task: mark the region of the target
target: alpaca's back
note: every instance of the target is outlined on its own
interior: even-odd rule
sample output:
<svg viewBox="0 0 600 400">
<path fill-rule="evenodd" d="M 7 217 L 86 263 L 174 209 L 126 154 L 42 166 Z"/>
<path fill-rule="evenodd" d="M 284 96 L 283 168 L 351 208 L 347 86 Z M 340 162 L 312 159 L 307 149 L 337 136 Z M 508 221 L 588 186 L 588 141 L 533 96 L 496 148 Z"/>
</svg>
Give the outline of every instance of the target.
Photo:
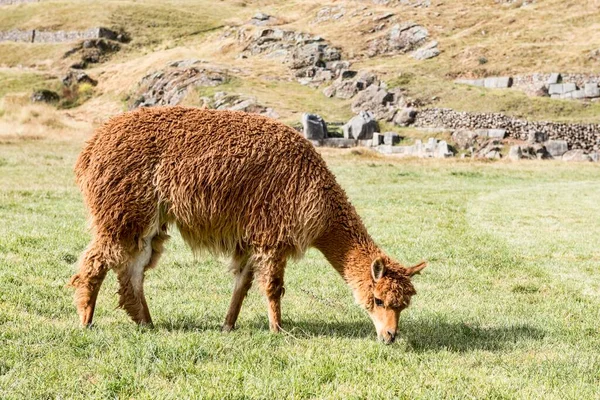
<svg viewBox="0 0 600 400">
<path fill-rule="evenodd" d="M 312 145 L 291 128 L 268 118 L 247 113 L 204 110 L 176 107 L 144 109 L 118 116 L 99 129 L 81 154 L 76 167 L 78 182 L 85 196 L 97 233 L 125 241 L 139 240 L 167 222 L 176 222 L 186 240 L 194 247 L 229 253 L 236 249 L 252 246 L 288 248 L 291 254 L 301 254 L 323 230 L 335 208 L 346 203 L 344 194 Z"/>
</svg>

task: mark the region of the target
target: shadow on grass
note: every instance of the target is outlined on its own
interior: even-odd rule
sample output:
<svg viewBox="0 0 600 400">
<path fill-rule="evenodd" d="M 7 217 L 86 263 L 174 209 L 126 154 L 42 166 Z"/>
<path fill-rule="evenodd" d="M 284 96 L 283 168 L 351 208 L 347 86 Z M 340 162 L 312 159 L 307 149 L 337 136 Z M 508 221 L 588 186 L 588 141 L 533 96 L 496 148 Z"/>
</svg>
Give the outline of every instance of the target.
<svg viewBox="0 0 600 400">
<path fill-rule="evenodd" d="M 451 322 L 426 319 L 400 321 L 398 337 L 408 343 L 408 349 L 416 352 L 437 351 L 443 350 L 455 352 L 467 352 L 476 350 L 499 351 L 519 342 L 527 340 L 540 340 L 546 335 L 543 331 L 528 325 L 493 326 L 487 327 L 459 322 Z M 289 322 L 283 327 L 296 338 L 306 338 L 327 336 L 345 338 L 371 339 L 376 340 L 375 329 L 369 320 L 355 321 L 350 322 L 340 321 L 327 322 L 323 321 L 299 321 Z M 256 319 L 252 325 L 252 329 L 268 329 L 267 322 Z"/>
<path fill-rule="evenodd" d="M 408 320 L 400 325 L 400 335 L 407 341 L 412 351 L 419 352 L 442 350 L 457 352 L 467 352 L 476 350 L 499 351 L 519 342 L 527 340 L 540 340 L 545 336 L 545 332 L 541 330 L 526 324 L 505 326 L 495 326 L 483 327 L 476 324 L 470 324 L 459 322 L 438 321 L 429 319 L 422 320 Z"/>
<path fill-rule="evenodd" d="M 541 340 L 545 335 L 544 331 L 526 324 L 503 326 L 484 326 L 460 322 L 451 322 L 429 318 L 409 319 L 400 322 L 398 338 L 407 342 L 409 351 L 419 352 L 438 351 L 465 352 L 478 350 L 495 351 L 500 351 L 522 341 L 531 340 Z M 367 318 L 363 321 L 334 321 L 308 320 L 284 321 L 284 328 L 286 332 L 296 338 L 307 339 L 318 337 L 342 338 L 376 340 L 375 328 Z M 171 331 L 179 330 L 184 331 L 218 331 L 222 326 L 211 321 L 203 321 L 192 319 L 175 319 L 157 324 L 156 328 Z M 247 329 L 264 332 L 268 330 L 268 323 L 265 316 L 240 325 L 242 329 Z"/>
</svg>

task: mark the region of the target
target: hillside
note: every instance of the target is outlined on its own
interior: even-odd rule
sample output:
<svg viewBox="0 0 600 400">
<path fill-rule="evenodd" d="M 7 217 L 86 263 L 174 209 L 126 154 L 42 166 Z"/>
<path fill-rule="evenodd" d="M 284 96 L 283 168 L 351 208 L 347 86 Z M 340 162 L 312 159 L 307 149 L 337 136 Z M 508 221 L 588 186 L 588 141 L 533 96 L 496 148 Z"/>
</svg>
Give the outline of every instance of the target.
<svg viewBox="0 0 600 400">
<path fill-rule="evenodd" d="M 600 123 L 600 102 L 578 101 L 537 97 L 517 89 L 493 89 L 456 84 L 456 78 L 473 79 L 495 76 L 526 76 L 556 72 L 600 76 L 600 37 L 596 33 L 600 27 L 600 10 L 595 0 L 580 1 L 540 0 L 524 5 L 519 1 L 474 0 L 465 2 L 431 1 L 186 1 L 108 1 L 104 2 L 60 1 L 16 2 L 12 4 L 0 6 L 0 32 L 35 30 L 39 32 L 80 31 L 95 27 L 104 27 L 127 34 L 127 40 L 118 45 L 119 49 L 86 66 L 84 72 L 99 83 L 94 88 L 84 87 L 84 97 L 67 102 L 67 111 L 49 107 L 33 112 L 68 125 L 74 120 L 95 124 L 113 114 L 125 110 L 141 79 L 175 61 L 195 59 L 226 72 L 227 78 L 217 86 L 193 88 L 179 103 L 200 106 L 206 103 L 205 97 L 221 92 L 253 97 L 260 106 L 271 108 L 286 122 L 298 124 L 301 112 L 320 113 L 327 121 L 345 122 L 352 116 L 351 99 L 326 97 L 322 92 L 331 82 L 300 83 L 286 58 L 260 53 L 240 56 L 256 43 L 255 36 L 265 29 L 306 34 L 319 38 L 331 48 L 339 49 L 341 61 L 348 63 L 350 70 L 372 72 L 390 88 L 398 88 L 409 103 L 422 107 L 451 108 L 458 111 L 499 112 L 531 120 Z M 42 88 L 64 91 L 60 81 L 82 51 L 70 51 L 77 45 L 75 41 L 55 43 L 30 43 L 3 41 L 0 45 L 0 91 L 3 127 L 37 122 L 25 110 L 33 106 L 27 101 L 33 89 Z M 395 27 L 404 27 L 414 25 L 428 33 L 426 39 L 418 43 L 385 43 Z M 412 57 L 413 50 L 435 42 L 440 55 L 420 61 Z M 251 18 L 261 12 L 272 17 L 264 22 Z"/>
</svg>

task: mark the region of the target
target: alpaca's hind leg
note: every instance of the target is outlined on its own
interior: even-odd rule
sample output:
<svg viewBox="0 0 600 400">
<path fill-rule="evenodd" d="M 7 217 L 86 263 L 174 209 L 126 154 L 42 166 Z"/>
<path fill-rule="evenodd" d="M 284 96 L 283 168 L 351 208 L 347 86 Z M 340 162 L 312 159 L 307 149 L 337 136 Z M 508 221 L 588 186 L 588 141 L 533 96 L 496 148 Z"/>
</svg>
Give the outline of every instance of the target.
<svg viewBox="0 0 600 400">
<path fill-rule="evenodd" d="M 120 285 L 119 293 L 120 297 L 119 302 L 119 306 L 125 310 L 134 322 L 143 325 L 152 325 L 152 321 L 148 306 L 145 298 L 143 285 L 146 270 L 154 267 L 157 263 L 162 252 L 164 241 L 169 237 L 165 234 L 161 233 L 151 238 L 147 238 L 142 241 L 141 248 L 135 255 L 128 264 L 122 266 L 117 271 L 118 280 Z"/>
<path fill-rule="evenodd" d="M 125 261 L 127 257 L 120 245 L 101 239 L 95 239 L 86 250 L 81 260 L 79 270 L 76 274 L 71 277 L 69 285 L 76 288 L 74 296 L 74 300 L 82 326 L 90 326 L 92 323 L 97 297 L 102 283 L 109 269 Z"/>
<path fill-rule="evenodd" d="M 233 330 L 241 309 L 243 301 L 247 294 L 252 284 L 253 276 L 254 272 L 251 258 L 245 254 L 237 254 L 232 258 L 231 269 L 234 273 L 235 279 L 233 293 L 228 312 L 221 330 L 227 332 Z"/>
<path fill-rule="evenodd" d="M 268 314 L 270 330 L 273 332 L 279 332 L 281 329 L 281 297 L 285 294 L 284 281 L 284 271 L 286 264 L 286 258 L 272 255 L 258 254 L 256 262 L 256 271 L 260 285 L 267 299 L 268 305 Z"/>
</svg>

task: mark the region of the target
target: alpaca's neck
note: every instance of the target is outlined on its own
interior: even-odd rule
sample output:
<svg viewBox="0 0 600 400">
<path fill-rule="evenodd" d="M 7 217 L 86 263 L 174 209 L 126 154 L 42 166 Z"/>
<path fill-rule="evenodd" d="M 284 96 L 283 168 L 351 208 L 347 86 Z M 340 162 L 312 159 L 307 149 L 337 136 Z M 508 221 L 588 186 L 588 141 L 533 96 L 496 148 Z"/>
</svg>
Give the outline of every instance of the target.
<svg viewBox="0 0 600 400">
<path fill-rule="evenodd" d="M 314 246 L 323 253 L 326 258 L 344 279 L 350 284 L 370 278 L 370 266 L 372 262 L 381 252 L 369 235 L 359 217 L 354 212 L 350 212 L 331 222 L 327 230 L 315 241 Z"/>
</svg>

